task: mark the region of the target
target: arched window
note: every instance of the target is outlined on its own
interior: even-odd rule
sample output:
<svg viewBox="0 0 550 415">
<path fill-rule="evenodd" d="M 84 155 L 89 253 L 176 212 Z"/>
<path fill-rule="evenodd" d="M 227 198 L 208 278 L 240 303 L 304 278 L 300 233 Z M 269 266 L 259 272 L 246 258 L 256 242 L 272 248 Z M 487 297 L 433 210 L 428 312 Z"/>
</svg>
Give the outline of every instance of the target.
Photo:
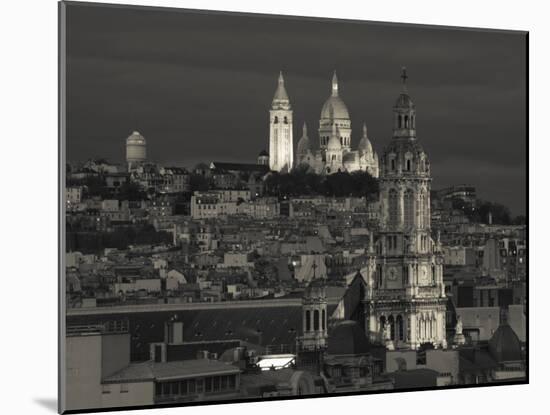
<svg viewBox="0 0 550 415">
<path fill-rule="evenodd" d="M 406 160 L 406 169 L 407 171 L 411 171 L 411 161 L 408 157 Z"/>
<path fill-rule="evenodd" d="M 274 124 L 276 124 L 278 123 L 278 118 L 276 115 L 274 118 L 274 122 L 273 120 Z"/>
<path fill-rule="evenodd" d="M 400 114 L 398 117 L 398 128 L 402 128 L 402 117 Z"/>
<path fill-rule="evenodd" d="M 436 268 L 434 264 L 432 264 L 431 269 L 432 285 L 435 285 L 436 281 Z"/>
<path fill-rule="evenodd" d="M 403 320 L 401 315 L 398 315 L 396 320 L 397 326 L 397 330 L 398 340 L 404 340 L 404 335 Z"/>
<path fill-rule="evenodd" d="M 395 159 L 393 158 L 391 158 L 390 163 L 392 172 L 393 171 L 395 170 Z"/>
<path fill-rule="evenodd" d="M 319 323 L 320 321 L 319 310 L 314 310 L 314 322 L 313 320 L 314 331 L 318 331 L 320 326 Z"/>
<path fill-rule="evenodd" d="M 323 331 L 326 330 L 326 312 L 324 308 L 322 311 L 322 329 Z"/>
<path fill-rule="evenodd" d="M 283 122 L 285 123 L 283 124 L 288 124 L 288 120 L 286 116 L 285 115 Z"/>
<path fill-rule="evenodd" d="M 388 323 L 390 326 L 391 340 L 395 340 L 395 323 L 393 315 L 388 317 Z"/>
<path fill-rule="evenodd" d="M 381 316 L 379 320 L 380 320 L 380 329 L 383 329 L 386 323 L 386 319 L 385 316 Z"/>
<path fill-rule="evenodd" d="M 409 128 L 409 117 L 406 115 L 405 114 L 404 121 L 405 126 L 404 124 L 405 129 L 406 128 Z"/>
<path fill-rule="evenodd" d="M 397 226 L 398 220 L 398 195 L 396 190 L 392 188 L 389 192 L 388 202 L 389 206 L 389 220 L 390 226 Z"/>
<path fill-rule="evenodd" d="M 311 329 L 311 314 L 310 310 L 307 310 L 306 313 L 306 332 L 309 332 Z"/>
<path fill-rule="evenodd" d="M 413 193 L 410 189 L 405 191 L 404 196 L 404 225 L 407 229 L 414 225 L 414 200 Z"/>
<path fill-rule="evenodd" d="M 377 268 L 377 273 L 378 287 L 381 287 L 382 285 L 382 269 L 381 265 L 378 265 Z"/>
</svg>

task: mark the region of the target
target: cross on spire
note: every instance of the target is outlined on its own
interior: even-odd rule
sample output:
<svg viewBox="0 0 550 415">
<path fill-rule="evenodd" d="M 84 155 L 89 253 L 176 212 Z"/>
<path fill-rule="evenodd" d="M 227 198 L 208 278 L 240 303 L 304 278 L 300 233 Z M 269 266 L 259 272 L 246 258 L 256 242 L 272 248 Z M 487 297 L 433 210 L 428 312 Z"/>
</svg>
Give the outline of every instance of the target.
<svg viewBox="0 0 550 415">
<path fill-rule="evenodd" d="M 402 77 L 403 90 L 407 91 L 406 90 L 406 82 L 408 78 L 407 72 L 407 68 L 404 66 L 403 65 L 402 70 L 401 79 Z"/>
</svg>

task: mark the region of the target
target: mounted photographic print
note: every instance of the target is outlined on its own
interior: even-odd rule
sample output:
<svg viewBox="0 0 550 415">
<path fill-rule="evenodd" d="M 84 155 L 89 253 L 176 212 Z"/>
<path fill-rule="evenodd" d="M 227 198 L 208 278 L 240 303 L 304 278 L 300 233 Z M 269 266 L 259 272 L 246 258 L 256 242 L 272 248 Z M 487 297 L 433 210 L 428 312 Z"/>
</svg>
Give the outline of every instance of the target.
<svg viewBox="0 0 550 415">
<path fill-rule="evenodd" d="M 527 32 L 510 31 L 70 2 L 59 3 L 60 16 L 60 412 L 79 412 L 426 390 L 528 383 L 527 126 Z"/>
</svg>

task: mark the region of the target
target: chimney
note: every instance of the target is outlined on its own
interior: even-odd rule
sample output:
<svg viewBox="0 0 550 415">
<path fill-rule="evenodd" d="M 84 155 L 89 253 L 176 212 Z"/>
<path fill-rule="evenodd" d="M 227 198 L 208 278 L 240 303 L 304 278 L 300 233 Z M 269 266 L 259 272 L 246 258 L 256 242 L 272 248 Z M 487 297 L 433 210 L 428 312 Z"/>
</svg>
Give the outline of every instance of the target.
<svg viewBox="0 0 550 415">
<path fill-rule="evenodd" d="M 183 344 L 183 322 L 177 320 L 176 316 L 169 321 L 165 323 L 165 343 L 170 345 L 179 344 Z"/>
<path fill-rule="evenodd" d="M 151 343 L 150 346 L 150 360 L 154 362 L 166 362 L 167 360 L 167 356 L 166 343 Z"/>
</svg>

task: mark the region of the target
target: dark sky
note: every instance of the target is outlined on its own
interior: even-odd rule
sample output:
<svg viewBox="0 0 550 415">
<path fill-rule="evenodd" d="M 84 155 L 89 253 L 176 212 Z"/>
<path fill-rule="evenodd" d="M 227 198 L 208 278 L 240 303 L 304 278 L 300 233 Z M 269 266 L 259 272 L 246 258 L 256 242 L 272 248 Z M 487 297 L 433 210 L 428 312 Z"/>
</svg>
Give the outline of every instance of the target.
<svg viewBox="0 0 550 415">
<path fill-rule="evenodd" d="M 475 185 L 481 198 L 507 204 L 514 214 L 524 214 L 526 207 L 526 38 L 519 32 L 479 31 L 308 19 L 202 13 L 186 11 L 139 9 L 82 5 L 70 5 L 67 12 L 68 54 L 67 80 L 68 100 L 67 152 L 69 161 L 78 161 L 93 157 L 104 157 L 114 162 L 123 162 L 125 138 L 134 130 L 140 131 L 147 140 L 148 158 L 153 161 L 193 167 L 199 161 L 209 162 L 213 160 L 254 162 L 259 151 L 268 147 L 268 112 L 280 69 L 284 71 L 287 90 L 294 110 L 295 145 L 300 137 L 302 121 L 308 122 L 310 139 L 317 143 L 317 131 L 321 107 L 330 94 L 332 73 L 336 68 L 340 81 L 340 94 L 348 106 L 352 121 L 352 146 L 356 147 L 361 135 L 361 124 L 366 120 L 372 145 L 380 153 L 391 138 L 393 104 L 399 93 L 401 66 L 408 66 L 408 90 L 417 107 L 417 134 L 432 163 L 433 188 L 464 183 Z"/>
</svg>

